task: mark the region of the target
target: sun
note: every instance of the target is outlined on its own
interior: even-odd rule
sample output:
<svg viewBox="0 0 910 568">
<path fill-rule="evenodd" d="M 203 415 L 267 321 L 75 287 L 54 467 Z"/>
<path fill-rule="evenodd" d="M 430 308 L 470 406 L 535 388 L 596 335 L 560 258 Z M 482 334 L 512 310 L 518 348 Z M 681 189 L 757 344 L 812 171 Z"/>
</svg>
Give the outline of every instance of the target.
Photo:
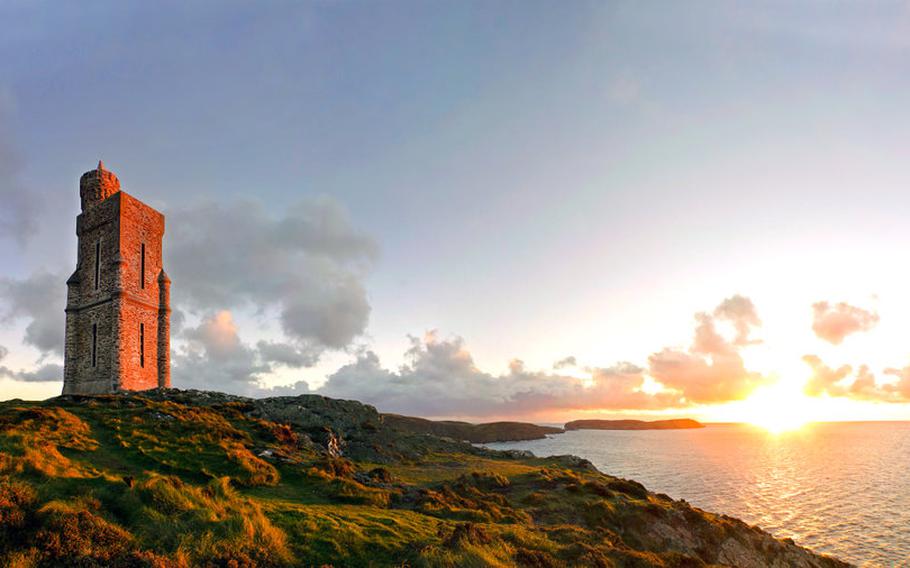
<svg viewBox="0 0 910 568">
<path fill-rule="evenodd" d="M 780 380 L 775 383 L 766 387 L 759 388 L 740 404 L 738 410 L 742 413 L 738 420 L 761 427 L 770 432 L 776 434 L 799 429 L 811 420 L 809 410 L 811 406 L 811 401 L 802 391 L 799 385 Z"/>
</svg>

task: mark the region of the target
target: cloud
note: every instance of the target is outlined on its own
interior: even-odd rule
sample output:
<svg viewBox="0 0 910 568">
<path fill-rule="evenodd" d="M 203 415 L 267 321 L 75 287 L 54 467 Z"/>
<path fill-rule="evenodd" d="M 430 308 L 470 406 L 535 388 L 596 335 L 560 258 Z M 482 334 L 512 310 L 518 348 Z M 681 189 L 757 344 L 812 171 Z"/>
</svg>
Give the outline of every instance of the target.
<svg viewBox="0 0 910 568">
<path fill-rule="evenodd" d="M 714 310 L 714 318 L 732 323 L 737 334 L 733 340 L 733 345 L 743 346 L 761 342 L 750 338 L 752 330 L 763 325 L 752 302 L 749 298 L 739 295 L 735 295 L 722 301 Z"/>
<path fill-rule="evenodd" d="M 895 403 L 910 402 L 910 366 L 903 369 L 885 369 L 884 374 L 896 377 L 896 381 L 879 383 L 867 365 L 862 365 L 857 368 L 855 374 L 851 365 L 844 365 L 835 369 L 828 366 L 816 355 L 807 355 L 802 358 L 811 368 L 812 373 L 803 390 L 809 396 L 825 396 L 865 401 Z"/>
<path fill-rule="evenodd" d="M 185 329 L 183 334 L 184 342 L 172 355 L 172 383 L 183 388 L 195 388 L 245 394 L 257 384 L 260 375 L 269 371 L 269 367 L 258 362 L 255 351 L 241 341 L 231 311 L 223 310 L 205 317 L 196 327 Z"/>
<path fill-rule="evenodd" d="M 307 353 L 296 346 L 288 343 L 276 342 L 258 341 L 257 346 L 258 352 L 264 361 L 282 365 L 292 368 L 312 367 L 318 359 L 318 354 Z"/>
<path fill-rule="evenodd" d="M 268 388 L 261 385 L 261 380 L 273 370 L 271 363 L 276 360 L 275 353 L 285 351 L 284 346 L 260 342 L 257 347 L 252 347 L 241 340 L 233 315 L 228 309 L 206 315 L 196 327 L 185 328 L 180 346 L 173 350 L 172 363 L 172 383 L 181 388 L 195 388 L 203 390 L 214 390 L 255 397 L 305 393 L 309 391 L 307 383 L 301 381 L 289 387 Z M 263 344 L 267 348 L 263 354 Z M 288 357 L 290 353 L 281 353 Z"/>
<path fill-rule="evenodd" d="M 45 356 L 54 355 L 63 355 L 65 324 L 64 308 L 66 299 L 65 277 L 60 274 L 42 271 L 22 279 L 0 278 L 0 300 L 3 304 L 0 308 L 0 321 L 7 323 L 21 318 L 27 321 L 23 342 L 36 348 Z"/>
<path fill-rule="evenodd" d="M 4 366 L 0 366 L 0 377 L 3 377 L 19 381 L 28 382 L 63 382 L 63 367 L 58 364 L 52 363 L 43 365 L 33 371 L 14 371 Z"/>
<path fill-rule="evenodd" d="M 37 192 L 25 186 L 19 177 L 23 164 L 13 145 L 14 135 L 11 128 L 12 103 L 8 102 L 10 98 L 5 89 L 0 89 L 0 203 L 4 203 L 0 210 L 0 237 L 12 238 L 23 246 L 37 231 L 42 202 Z"/>
<path fill-rule="evenodd" d="M 309 199 L 273 217 L 257 202 L 206 203 L 169 212 L 165 265 L 173 281 L 172 339 L 175 350 L 175 374 L 193 384 L 216 388 L 224 383 L 248 390 L 275 365 L 296 368 L 314 366 L 326 349 L 345 349 L 366 330 L 370 309 L 363 280 L 378 254 L 376 242 L 354 230 L 342 206 L 329 199 Z M 63 354 L 66 291 L 64 274 L 41 271 L 22 279 L 0 278 L 0 322 L 26 321 L 23 343 L 36 347 L 44 357 Z M 285 338 L 252 346 L 240 343 L 232 321 L 218 318 L 242 308 L 270 316 L 275 308 Z M 186 313 L 202 315 L 204 323 L 195 329 L 182 330 Z M 213 377 L 211 368 L 226 373 L 226 377 Z M 204 368 L 206 358 L 214 361 L 210 369 Z"/>
<path fill-rule="evenodd" d="M 282 329 L 299 354 L 290 358 L 286 349 L 280 355 L 275 346 L 264 346 L 271 357 L 281 357 L 300 365 L 314 364 L 322 350 L 346 348 L 365 331 L 370 312 L 364 284 L 365 275 L 375 260 L 378 248 L 373 240 L 355 230 L 343 208 L 331 199 L 310 199 L 293 206 L 278 216 L 270 215 L 258 202 L 208 203 L 167 211 L 169 236 L 166 245 L 166 267 L 174 283 L 172 292 L 175 305 L 190 311 L 207 311 L 251 307 L 261 312 L 271 308 L 277 308 Z"/>
<path fill-rule="evenodd" d="M 720 303 L 711 314 L 704 312 L 697 313 L 695 317 L 697 323 L 692 346 L 688 351 L 668 347 L 649 356 L 649 373 L 657 381 L 666 387 L 676 390 L 690 403 L 715 403 L 744 399 L 758 386 L 767 381 L 761 374 L 747 370 L 740 352 L 741 348 L 758 342 L 750 336 L 754 329 L 762 324 L 750 299 L 736 294 Z M 718 328 L 718 323 L 730 325 L 735 332 L 731 338 L 725 337 Z"/>
<path fill-rule="evenodd" d="M 555 362 L 553 365 L 553 368 L 559 370 L 559 369 L 575 367 L 577 366 L 577 361 L 576 357 L 572 356 L 568 356 Z"/>
<path fill-rule="evenodd" d="M 892 399 L 896 402 L 910 402 L 910 367 L 905 367 L 901 369 L 889 368 L 884 371 L 885 375 L 890 375 L 896 377 L 896 382 L 883 385 L 883 389 L 891 395 Z"/>
<path fill-rule="evenodd" d="M 843 396 L 847 391 L 841 384 L 852 372 L 852 367 L 849 365 L 844 365 L 836 369 L 829 367 L 816 355 L 807 355 L 802 358 L 804 362 L 808 364 L 812 370 L 812 374 L 804 387 L 804 392 L 810 396 L 820 396 L 824 394 L 828 394 L 834 396 Z"/>
<path fill-rule="evenodd" d="M 871 330 L 879 321 L 879 314 L 842 302 L 832 305 L 825 301 L 813 303 L 813 321 L 812 328 L 816 336 L 835 345 L 840 344 L 848 335 L 858 332 Z"/>
<path fill-rule="evenodd" d="M 31 382 L 41 382 L 62 381 L 63 377 L 63 369 L 61 365 L 55 364 L 46 364 L 33 371 L 15 371 L 5 366 L 0 366 L 0 378 L 7 378 L 20 381 Z M 0 363 L 8 356 L 9 352 L 4 346 L 0 346 Z"/>
<path fill-rule="evenodd" d="M 655 409 L 679 406 L 678 398 L 671 393 L 648 394 L 642 390 L 645 381 L 644 370 L 629 363 L 621 363 L 612 367 L 588 369 L 588 377 L 584 378 L 527 370 L 521 360 L 513 360 L 505 374 L 493 375 L 479 370 L 461 338 L 440 339 L 434 331 L 422 338 L 410 337 L 411 345 L 406 354 L 406 363 L 396 371 L 383 368 L 377 355 L 369 350 L 359 354 L 356 361 L 336 371 L 318 392 L 329 396 L 362 400 L 375 405 L 383 411 L 430 416 L 515 416 L 563 410 L 584 409 Z"/>
</svg>

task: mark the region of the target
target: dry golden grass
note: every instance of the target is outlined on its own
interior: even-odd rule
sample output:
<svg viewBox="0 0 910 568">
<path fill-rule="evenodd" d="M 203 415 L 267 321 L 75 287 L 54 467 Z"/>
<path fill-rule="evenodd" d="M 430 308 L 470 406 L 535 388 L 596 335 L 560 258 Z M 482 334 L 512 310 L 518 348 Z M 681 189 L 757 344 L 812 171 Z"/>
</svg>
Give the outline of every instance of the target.
<svg viewBox="0 0 910 568">
<path fill-rule="evenodd" d="M 242 401 L 212 406 L 153 400 L 134 395 L 48 403 L 0 404 L 0 565 L 24 568 L 44 566 L 189 568 L 193 567 L 376 566 L 442 567 L 533 566 L 700 566 L 724 538 L 748 531 L 729 519 L 712 516 L 648 493 L 640 484 L 606 476 L 571 461 L 508 458 L 425 437 L 396 439 L 376 425 L 360 427 L 346 415 L 340 418 L 361 437 L 361 448 L 383 448 L 362 461 L 318 455 L 308 435 L 318 436 L 318 428 L 301 430 L 246 415 L 250 404 Z M 670 523 L 706 543 L 704 551 L 674 552 L 648 532 L 655 522 Z M 777 546 L 766 539 L 762 551 Z"/>
</svg>

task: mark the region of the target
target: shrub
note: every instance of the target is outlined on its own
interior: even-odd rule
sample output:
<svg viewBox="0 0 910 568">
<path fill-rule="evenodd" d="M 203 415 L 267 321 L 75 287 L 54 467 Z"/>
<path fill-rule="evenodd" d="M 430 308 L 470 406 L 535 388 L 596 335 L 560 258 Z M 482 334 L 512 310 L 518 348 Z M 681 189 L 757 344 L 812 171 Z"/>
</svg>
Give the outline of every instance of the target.
<svg viewBox="0 0 910 568">
<path fill-rule="evenodd" d="M 465 544 L 479 545 L 488 544 L 494 539 L 480 526 L 474 523 L 468 523 L 460 523 L 455 526 L 450 536 L 444 542 L 445 546 L 452 548 L 460 547 Z"/>
<path fill-rule="evenodd" d="M 43 557 L 51 561 L 74 565 L 79 560 L 89 559 L 100 562 L 107 562 L 124 557 L 134 548 L 132 535 L 124 529 L 108 521 L 91 511 L 82 503 L 52 501 L 38 511 L 41 527 L 37 532 L 34 540 Z"/>
<path fill-rule="evenodd" d="M 223 441 L 221 445 L 230 461 L 240 466 L 242 473 L 234 476 L 235 480 L 242 485 L 250 487 L 261 486 L 273 486 L 278 484 L 280 480 L 280 474 L 272 465 L 255 456 L 247 447 L 237 441 Z"/>
<path fill-rule="evenodd" d="M 648 492 L 642 484 L 634 481 L 622 479 L 613 479 L 607 483 L 607 487 L 612 490 L 618 492 L 623 493 L 631 497 L 638 499 L 647 499 Z"/>
<path fill-rule="evenodd" d="M 36 498 L 34 489 L 23 483 L 6 480 L 0 483 L 0 546 L 18 541 L 17 536 L 24 526 L 34 506 Z"/>
</svg>

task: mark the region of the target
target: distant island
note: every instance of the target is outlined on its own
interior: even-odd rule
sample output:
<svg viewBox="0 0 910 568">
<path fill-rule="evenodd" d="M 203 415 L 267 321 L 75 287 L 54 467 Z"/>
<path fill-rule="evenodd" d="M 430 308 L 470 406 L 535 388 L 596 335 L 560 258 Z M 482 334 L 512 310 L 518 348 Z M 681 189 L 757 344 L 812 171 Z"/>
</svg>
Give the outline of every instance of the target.
<svg viewBox="0 0 910 568">
<path fill-rule="evenodd" d="M 411 433 L 443 437 L 478 444 L 501 442 L 524 441 L 543 439 L 552 434 L 560 434 L 566 431 L 587 429 L 608 430 L 660 430 L 705 428 L 703 424 L 693 419 L 676 419 L 651 421 L 631 420 L 599 420 L 595 419 L 570 421 L 562 428 L 522 422 L 506 421 L 476 424 L 460 421 L 439 421 L 395 414 L 382 414 L 383 419 L 390 427 Z"/>
<path fill-rule="evenodd" d="M 566 423 L 564 427 L 566 431 L 586 429 L 607 430 L 657 430 L 680 429 L 691 429 L 704 428 L 703 424 L 697 421 L 690 419 L 679 419 L 648 421 L 633 420 L 577 420 Z"/>
<path fill-rule="evenodd" d="M 422 418 L 390 414 L 382 414 L 383 418 L 386 424 L 398 429 L 414 433 L 427 434 L 480 444 L 498 442 L 535 440 L 545 438 L 547 434 L 556 434 L 565 432 L 562 428 L 536 425 L 530 423 L 506 421 L 476 424 L 458 421 L 435 421 Z"/>
</svg>

